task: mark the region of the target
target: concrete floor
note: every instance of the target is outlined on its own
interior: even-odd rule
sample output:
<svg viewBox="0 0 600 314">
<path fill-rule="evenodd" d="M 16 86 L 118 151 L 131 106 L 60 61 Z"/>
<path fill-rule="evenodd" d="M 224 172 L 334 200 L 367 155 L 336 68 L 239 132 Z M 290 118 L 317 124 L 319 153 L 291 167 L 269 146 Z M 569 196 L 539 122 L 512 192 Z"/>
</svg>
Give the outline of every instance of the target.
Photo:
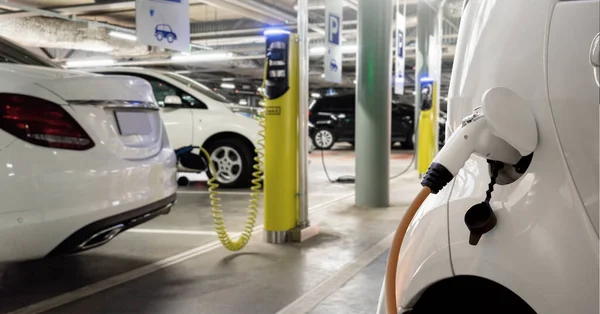
<svg viewBox="0 0 600 314">
<path fill-rule="evenodd" d="M 346 313 L 374 313 L 384 271 L 387 249 L 404 209 L 420 187 L 414 170 L 392 181 L 392 207 L 384 209 L 358 209 L 354 207 L 354 185 L 331 184 L 327 181 L 321 165 L 320 152 L 312 152 L 309 170 L 309 201 L 311 222 L 319 226 L 320 235 L 302 244 L 271 245 L 263 242 L 261 226 L 257 227 L 249 246 L 236 254 L 222 248 L 214 233 L 205 182 L 196 182 L 178 193 L 178 203 L 171 213 L 122 234 L 105 246 L 81 254 L 0 266 L 0 313 L 224 313 Z M 229 232 L 239 232 L 244 223 L 249 191 L 225 191 L 221 196 Z M 325 161 L 332 178 L 354 173 L 354 152 L 343 146 L 325 153 Z M 406 168 L 412 156 L 411 152 L 394 150 L 391 162 L 392 175 Z M 262 224 L 262 212 L 256 224 Z"/>
</svg>

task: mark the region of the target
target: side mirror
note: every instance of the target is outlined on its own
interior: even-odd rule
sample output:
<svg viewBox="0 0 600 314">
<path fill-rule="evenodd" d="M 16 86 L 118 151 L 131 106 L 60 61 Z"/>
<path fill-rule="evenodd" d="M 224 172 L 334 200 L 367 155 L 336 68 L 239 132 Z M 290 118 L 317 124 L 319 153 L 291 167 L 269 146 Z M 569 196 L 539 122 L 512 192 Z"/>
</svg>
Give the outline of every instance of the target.
<svg viewBox="0 0 600 314">
<path fill-rule="evenodd" d="M 179 96 L 173 95 L 168 95 L 170 96 L 166 96 L 164 100 L 165 107 L 168 107 L 177 108 L 182 106 L 182 100 Z"/>
</svg>

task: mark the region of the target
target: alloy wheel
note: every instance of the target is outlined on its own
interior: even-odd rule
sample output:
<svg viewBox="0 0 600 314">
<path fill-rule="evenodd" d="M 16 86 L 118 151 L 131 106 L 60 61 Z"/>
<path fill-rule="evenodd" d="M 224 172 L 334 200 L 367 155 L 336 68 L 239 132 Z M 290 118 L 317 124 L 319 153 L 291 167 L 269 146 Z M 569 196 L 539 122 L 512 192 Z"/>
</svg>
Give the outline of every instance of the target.
<svg viewBox="0 0 600 314">
<path fill-rule="evenodd" d="M 328 130 L 320 130 L 316 133 L 315 138 L 315 143 L 319 148 L 323 148 L 330 147 L 333 143 L 333 134 Z"/>
<path fill-rule="evenodd" d="M 233 148 L 226 146 L 222 146 L 216 148 L 211 154 L 211 159 L 216 169 L 216 177 L 219 183 L 223 183 L 227 184 L 236 181 L 242 172 L 242 160 L 241 156 L 239 152 Z"/>
</svg>

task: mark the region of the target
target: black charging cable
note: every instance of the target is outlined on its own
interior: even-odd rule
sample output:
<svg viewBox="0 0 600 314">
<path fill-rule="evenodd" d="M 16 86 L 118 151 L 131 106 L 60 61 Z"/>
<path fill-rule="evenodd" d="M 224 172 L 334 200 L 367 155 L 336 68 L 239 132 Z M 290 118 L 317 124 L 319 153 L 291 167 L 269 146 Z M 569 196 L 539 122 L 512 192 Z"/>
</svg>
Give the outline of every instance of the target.
<svg viewBox="0 0 600 314">
<path fill-rule="evenodd" d="M 324 150 L 321 150 L 321 158 L 323 169 L 329 182 L 333 184 L 351 184 L 355 183 L 355 176 L 347 175 L 338 177 L 335 180 L 331 178 L 327 169 L 325 162 L 324 154 Z M 388 179 L 394 179 L 399 177 L 408 172 L 413 165 L 415 161 L 416 153 L 415 155 L 413 151 L 413 155 L 409 164 L 404 170 L 399 173 L 392 176 Z"/>
</svg>

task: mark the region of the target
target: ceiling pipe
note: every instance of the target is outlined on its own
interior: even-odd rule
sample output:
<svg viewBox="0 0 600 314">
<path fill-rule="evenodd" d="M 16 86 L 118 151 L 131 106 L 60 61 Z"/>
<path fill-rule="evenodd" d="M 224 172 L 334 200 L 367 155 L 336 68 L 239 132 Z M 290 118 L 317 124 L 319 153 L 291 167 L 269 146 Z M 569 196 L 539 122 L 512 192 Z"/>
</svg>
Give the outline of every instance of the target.
<svg viewBox="0 0 600 314">
<path fill-rule="evenodd" d="M 228 0 L 198 0 L 197 2 L 204 3 L 211 6 L 235 13 L 251 19 L 271 25 L 281 24 L 285 22 L 285 18 L 278 17 L 274 15 L 270 16 L 264 14 L 260 10 L 256 10 L 238 5 Z"/>
<path fill-rule="evenodd" d="M 16 18 L 36 16 L 42 15 L 47 16 L 59 17 L 55 15 L 48 14 L 61 14 L 73 15 L 97 11 L 110 11 L 135 10 L 135 1 L 123 1 L 114 3 L 100 4 L 90 4 L 67 6 L 63 6 L 50 9 L 41 10 L 33 7 L 7 0 L 2 0 L 0 3 L 6 3 L 7 6 L 18 9 L 21 11 L 0 13 L 0 19 L 5 18 Z M 252 10 L 243 9 L 238 6 L 229 3 L 223 0 L 190 0 L 190 5 L 203 3 L 208 5 L 235 13 L 254 20 L 269 24 L 276 24 L 284 21 L 279 21 L 271 17 Z"/>
<path fill-rule="evenodd" d="M 91 26 L 102 27 L 122 32 L 131 34 L 135 34 L 134 30 L 109 24 L 100 23 L 85 19 L 81 19 L 73 16 L 69 16 L 49 10 L 39 9 L 35 7 L 26 5 L 9 0 L 0 0 L 0 5 L 5 5 L 5 6 L 33 13 L 39 16 L 45 16 L 50 17 L 77 22 L 85 22 Z M 1 16 L 5 16 L 4 14 Z"/>
<path fill-rule="evenodd" d="M 229 3 L 257 12 L 265 12 L 270 14 L 275 17 L 283 20 L 287 24 L 297 24 L 297 18 L 293 15 L 263 4 L 252 0 L 223 0 Z M 309 29 L 322 35 L 326 34 L 325 33 L 324 29 L 314 25 L 309 25 Z"/>
</svg>

